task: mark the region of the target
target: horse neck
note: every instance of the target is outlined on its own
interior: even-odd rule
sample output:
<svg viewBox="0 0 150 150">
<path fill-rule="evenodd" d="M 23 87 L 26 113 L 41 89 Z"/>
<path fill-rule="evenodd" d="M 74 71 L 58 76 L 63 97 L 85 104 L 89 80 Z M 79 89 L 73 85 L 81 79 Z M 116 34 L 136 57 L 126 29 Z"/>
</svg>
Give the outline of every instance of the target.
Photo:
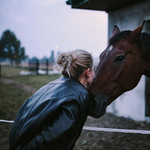
<svg viewBox="0 0 150 150">
<path fill-rule="evenodd" d="M 91 86 L 90 85 L 89 89 L 93 94 L 98 95 L 96 94 L 100 92 L 98 92 L 98 87 L 99 87 L 94 81 Z"/>
</svg>

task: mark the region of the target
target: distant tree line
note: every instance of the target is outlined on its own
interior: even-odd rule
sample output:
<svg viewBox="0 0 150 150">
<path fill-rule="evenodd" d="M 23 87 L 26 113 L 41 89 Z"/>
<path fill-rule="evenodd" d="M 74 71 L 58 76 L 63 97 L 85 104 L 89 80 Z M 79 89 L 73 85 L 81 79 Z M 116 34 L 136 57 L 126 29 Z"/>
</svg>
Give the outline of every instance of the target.
<svg viewBox="0 0 150 150">
<path fill-rule="evenodd" d="M 17 65 L 22 61 L 20 60 L 24 60 L 26 57 L 25 52 L 25 48 L 23 47 L 21 47 L 21 43 L 17 38 L 14 33 L 9 30 L 5 30 L 7 31 L 4 31 L 0 39 L 0 57 L 3 58 L 7 58 L 9 59 L 11 64 L 13 64 L 14 61 Z"/>
</svg>

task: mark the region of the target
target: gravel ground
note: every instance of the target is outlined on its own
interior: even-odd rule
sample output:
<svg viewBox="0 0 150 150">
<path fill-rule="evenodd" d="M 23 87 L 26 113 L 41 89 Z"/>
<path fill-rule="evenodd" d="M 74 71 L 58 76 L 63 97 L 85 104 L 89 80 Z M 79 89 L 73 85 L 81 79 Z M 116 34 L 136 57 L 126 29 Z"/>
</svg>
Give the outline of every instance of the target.
<svg viewBox="0 0 150 150">
<path fill-rule="evenodd" d="M 76 143 L 74 150 L 150 150 L 150 135 L 141 134 L 121 133 L 108 132 L 92 131 L 83 130 L 80 137 Z M 146 130 L 150 130 L 150 123 L 146 122 L 138 122 L 128 118 L 118 117 L 114 115 L 110 114 L 105 114 L 104 116 L 98 119 L 96 119 L 89 117 L 88 118 L 85 124 L 85 126 L 101 127 L 108 128 L 127 129 Z"/>
</svg>

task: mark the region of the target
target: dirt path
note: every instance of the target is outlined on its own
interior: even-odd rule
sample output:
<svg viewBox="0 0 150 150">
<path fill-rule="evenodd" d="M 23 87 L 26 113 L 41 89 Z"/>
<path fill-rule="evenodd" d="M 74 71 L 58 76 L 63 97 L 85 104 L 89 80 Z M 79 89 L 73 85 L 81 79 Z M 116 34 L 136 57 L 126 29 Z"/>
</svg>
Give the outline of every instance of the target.
<svg viewBox="0 0 150 150">
<path fill-rule="evenodd" d="M 74 150 L 150 150 L 150 135 L 148 134 L 133 134 L 109 132 L 105 132 L 93 131 L 82 130 L 82 133 L 75 146 Z M 122 117 L 118 117 L 112 114 L 106 114 L 100 118 L 96 119 L 89 117 L 87 119 L 85 126 L 91 126 L 105 128 L 127 129 L 144 130 L 150 130 L 150 123 L 142 121 L 135 121 L 131 119 Z"/>
<path fill-rule="evenodd" d="M 25 90 L 30 93 L 33 94 L 36 92 L 36 89 L 34 89 L 31 87 L 20 83 L 12 80 L 10 79 L 1 78 L 1 80 L 4 84 L 8 84 L 13 85 L 24 90 Z"/>
</svg>

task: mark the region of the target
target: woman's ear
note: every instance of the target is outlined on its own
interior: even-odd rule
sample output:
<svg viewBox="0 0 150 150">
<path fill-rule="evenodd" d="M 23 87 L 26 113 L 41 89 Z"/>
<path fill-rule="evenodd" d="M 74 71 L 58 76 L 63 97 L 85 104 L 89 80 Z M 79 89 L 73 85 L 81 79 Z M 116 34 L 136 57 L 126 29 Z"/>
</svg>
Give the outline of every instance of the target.
<svg viewBox="0 0 150 150">
<path fill-rule="evenodd" d="M 90 70 L 92 69 L 88 68 L 88 70 L 87 68 L 85 74 L 88 79 L 90 76 Z"/>
</svg>

